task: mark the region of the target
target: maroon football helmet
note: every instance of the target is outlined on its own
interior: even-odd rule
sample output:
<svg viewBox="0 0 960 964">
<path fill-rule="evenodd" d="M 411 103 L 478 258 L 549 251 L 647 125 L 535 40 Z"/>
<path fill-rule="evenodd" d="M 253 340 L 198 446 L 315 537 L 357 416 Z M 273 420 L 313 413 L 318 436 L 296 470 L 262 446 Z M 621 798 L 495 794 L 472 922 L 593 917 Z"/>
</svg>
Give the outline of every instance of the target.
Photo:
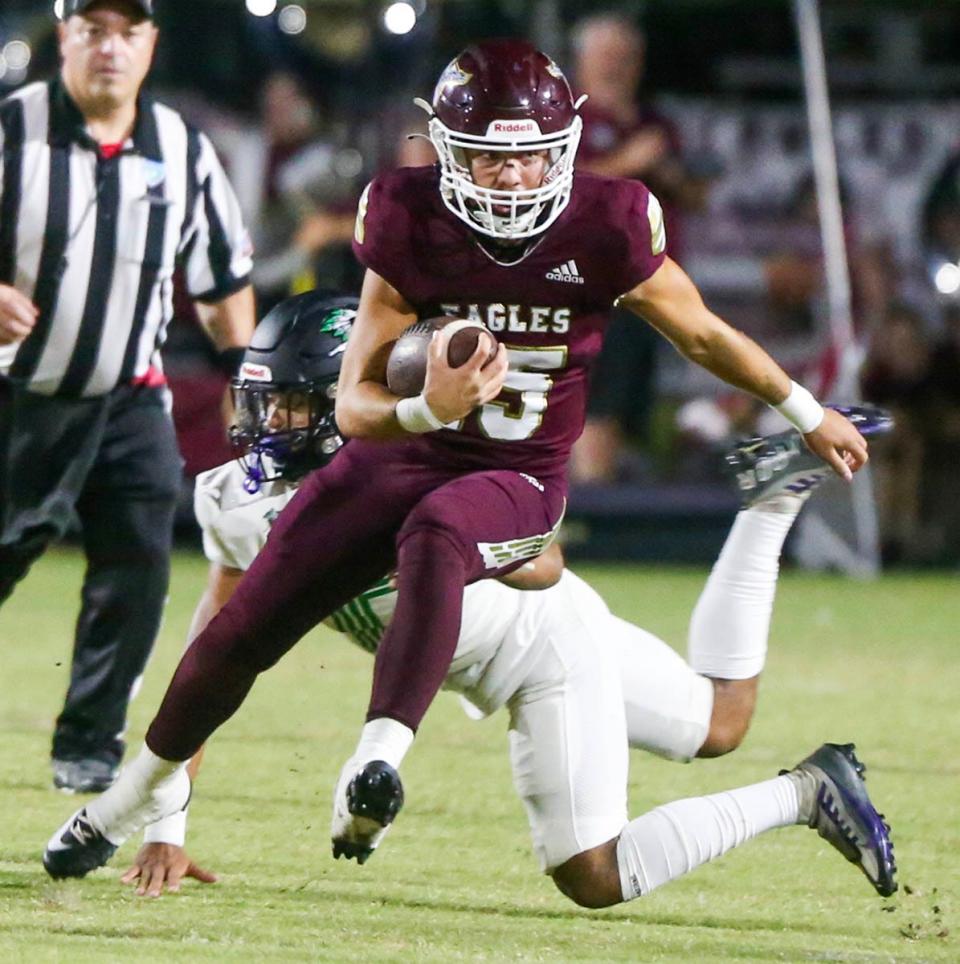
<svg viewBox="0 0 960 964">
<path fill-rule="evenodd" d="M 445 68 L 435 88 L 432 105 L 417 101 L 430 112 L 429 136 L 439 156 L 441 171 L 441 191 L 446 208 L 476 231 L 497 239 L 523 239 L 541 233 L 555 221 L 569 201 L 573 175 L 573 161 L 583 126 L 567 80 L 553 61 L 527 42 L 515 40 L 490 40 L 469 46 Z M 471 177 L 467 150 L 510 153 L 547 151 L 550 164 L 539 187 L 530 190 L 506 191 L 479 187 Z"/>
</svg>

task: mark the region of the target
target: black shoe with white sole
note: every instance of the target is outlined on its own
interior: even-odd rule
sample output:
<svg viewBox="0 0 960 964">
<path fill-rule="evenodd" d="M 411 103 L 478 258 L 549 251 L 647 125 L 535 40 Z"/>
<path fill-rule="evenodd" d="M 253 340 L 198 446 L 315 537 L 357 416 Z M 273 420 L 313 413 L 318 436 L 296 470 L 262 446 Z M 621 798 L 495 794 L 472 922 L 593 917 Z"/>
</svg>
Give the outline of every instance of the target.
<svg viewBox="0 0 960 964">
<path fill-rule="evenodd" d="M 48 843 L 43 855 L 43 864 L 49 875 L 56 879 L 85 877 L 89 872 L 107 864 L 118 848 L 93 826 L 87 818 L 86 809 L 82 808 L 73 815 L 54 835 Z"/>
</svg>

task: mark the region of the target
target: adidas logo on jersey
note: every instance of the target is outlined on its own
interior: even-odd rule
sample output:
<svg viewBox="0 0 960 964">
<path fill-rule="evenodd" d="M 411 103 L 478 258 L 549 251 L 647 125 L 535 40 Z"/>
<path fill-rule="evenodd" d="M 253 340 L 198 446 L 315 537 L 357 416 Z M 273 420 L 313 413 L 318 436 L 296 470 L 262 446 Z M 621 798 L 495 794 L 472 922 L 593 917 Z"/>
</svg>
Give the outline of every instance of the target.
<svg viewBox="0 0 960 964">
<path fill-rule="evenodd" d="M 545 277 L 549 280 L 552 280 L 576 284 L 584 284 L 584 279 L 580 274 L 575 261 L 572 259 L 546 273 Z"/>
</svg>

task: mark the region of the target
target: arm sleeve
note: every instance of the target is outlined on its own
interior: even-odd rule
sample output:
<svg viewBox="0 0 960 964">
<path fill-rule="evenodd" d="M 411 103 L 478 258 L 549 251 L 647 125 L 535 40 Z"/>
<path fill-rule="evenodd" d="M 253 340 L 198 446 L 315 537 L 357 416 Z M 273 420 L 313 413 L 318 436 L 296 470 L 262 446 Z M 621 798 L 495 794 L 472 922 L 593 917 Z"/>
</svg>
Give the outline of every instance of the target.
<svg viewBox="0 0 960 964">
<path fill-rule="evenodd" d="M 189 176 L 195 180 L 194 204 L 186 223 L 179 250 L 188 292 L 194 299 L 207 303 L 217 302 L 246 286 L 252 269 L 252 245 L 234 192 L 208 138 L 202 134 L 191 132 L 199 140 L 194 167 Z"/>
</svg>

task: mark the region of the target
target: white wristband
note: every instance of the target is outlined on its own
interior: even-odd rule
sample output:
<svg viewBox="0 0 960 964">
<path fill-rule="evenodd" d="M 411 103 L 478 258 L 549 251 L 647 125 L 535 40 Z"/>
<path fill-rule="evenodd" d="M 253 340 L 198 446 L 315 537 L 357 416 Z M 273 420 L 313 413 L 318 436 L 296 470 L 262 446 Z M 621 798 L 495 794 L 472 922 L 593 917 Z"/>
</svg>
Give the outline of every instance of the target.
<svg viewBox="0 0 960 964">
<path fill-rule="evenodd" d="M 144 843 L 164 843 L 182 847 L 185 841 L 187 818 L 187 810 L 183 809 L 146 826 L 144 830 Z"/>
<path fill-rule="evenodd" d="M 422 393 L 414 397 L 401 399 L 396 406 L 396 416 L 399 423 L 408 433 L 420 434 L 437 430 L 443 427 L 443 423 L 432 412 L 423 394 Z"/>
<path fill-rule="evenodd" d="M 791 381 L 791 391 L 784 401 L 772 407 L 791 423 L 802 434 L 806 434 L 818 428 L 824 417 L 824 409 L 812 394 L 798 383 Z"/>
</svg>

